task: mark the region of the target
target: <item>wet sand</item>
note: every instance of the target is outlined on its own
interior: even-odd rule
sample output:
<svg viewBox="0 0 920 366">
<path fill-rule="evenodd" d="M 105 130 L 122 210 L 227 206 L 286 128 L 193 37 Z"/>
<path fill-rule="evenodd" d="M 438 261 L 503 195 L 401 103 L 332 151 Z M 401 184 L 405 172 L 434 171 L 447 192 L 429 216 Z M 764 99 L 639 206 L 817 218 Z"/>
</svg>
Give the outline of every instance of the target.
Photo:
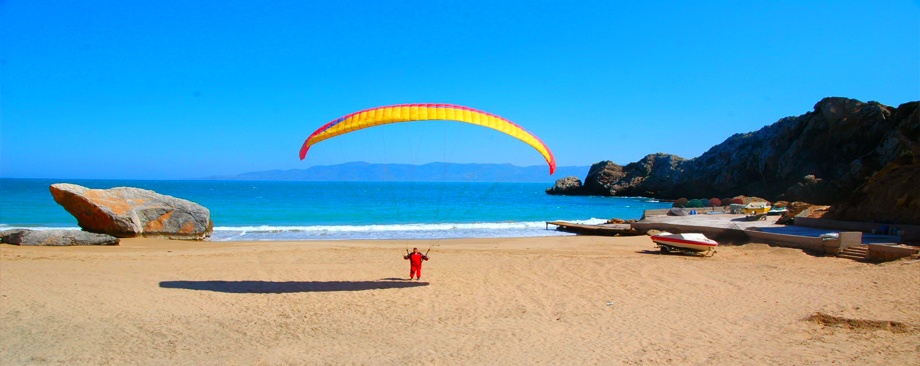
<svg viewBox="0 0 920 366">
<path fill-rule="evenodd" d="M 118 247 L 20 247 L 0 244 L 0 364 L 15 364 L 473 364 L 915 364 L 920 357 L 920 263 L 903 260 L 879 265 L 808 255 L 799 250 L 755 244 L 721 247 L 713 258 L 658 254 L 648 237 L 567 237 L 422 241 L 258 242 L 223 243 L 128 238 Z M 425 251 L 431 244 L 431 261 L 424 263 L 423 281 L 408 281 L 408 263 L 401 257 L 412 244 Z"/>
</svg>

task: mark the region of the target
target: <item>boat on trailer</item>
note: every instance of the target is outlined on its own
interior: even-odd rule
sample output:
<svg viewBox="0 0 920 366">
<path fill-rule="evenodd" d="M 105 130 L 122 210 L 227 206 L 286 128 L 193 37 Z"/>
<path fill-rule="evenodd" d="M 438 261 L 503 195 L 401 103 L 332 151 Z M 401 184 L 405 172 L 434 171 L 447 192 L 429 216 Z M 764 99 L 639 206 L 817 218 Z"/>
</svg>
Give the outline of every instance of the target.
<svg viewBox="0 0 920 366">
<path fill-rule="evenodd" d="M 707 238 L 703 233 L 688 233 L 676 234 L 664 232 L 657 235 L 651 236 L 651 240 L 658 245 L 662 253 L 680 252 L 694 254 L 713 254 L 715 249 L 718 245 L 717 241 Z"/>
</svg>

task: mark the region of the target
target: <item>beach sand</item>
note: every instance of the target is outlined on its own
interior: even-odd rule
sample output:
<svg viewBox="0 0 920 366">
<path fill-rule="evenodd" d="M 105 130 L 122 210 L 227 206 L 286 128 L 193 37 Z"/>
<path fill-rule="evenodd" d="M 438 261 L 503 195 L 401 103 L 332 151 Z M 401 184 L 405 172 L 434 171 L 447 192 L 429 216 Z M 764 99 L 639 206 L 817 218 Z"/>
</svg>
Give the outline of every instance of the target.
<svg viewBox="0 0 920 366">
<path fill-rule="evenodd" d="M 125 239 L 118 247 L 21 247 L 0 244 L 0 364 L 144 364 L 148 365 L 405 364 L 864 364 L 917 365 L 920 359 L 920 262 L 902 261 L 873 265 L 758 244 L 723 247 L 711 258 L 658 254 L 648 237 L 566 237 L 421 241 L 261 242 L 188 242 L 151 239 Z M 401 256 L 413 245 L 424 251 L 431 245 L 431 260 L 424 265 L 422 281 L 408 281 L 408 264 Z"/>
</svg>

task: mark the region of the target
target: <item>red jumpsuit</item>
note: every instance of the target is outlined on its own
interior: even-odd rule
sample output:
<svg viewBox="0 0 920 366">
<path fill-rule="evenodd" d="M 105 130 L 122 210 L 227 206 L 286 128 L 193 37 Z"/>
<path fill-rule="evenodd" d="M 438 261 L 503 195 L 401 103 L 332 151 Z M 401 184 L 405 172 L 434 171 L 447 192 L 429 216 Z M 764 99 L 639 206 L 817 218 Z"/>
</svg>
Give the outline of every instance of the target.
<svg viewBox="0 0 920 366">
<path fill-rule="evenodd" d="M 410 261 L 410 279 L 414 277 L 419 278 L 421 277 L 422 262 L 423 260 L 427 261 L 428 257 L 419 252 L 415 252 L 403 257 Z"/>
</svg>

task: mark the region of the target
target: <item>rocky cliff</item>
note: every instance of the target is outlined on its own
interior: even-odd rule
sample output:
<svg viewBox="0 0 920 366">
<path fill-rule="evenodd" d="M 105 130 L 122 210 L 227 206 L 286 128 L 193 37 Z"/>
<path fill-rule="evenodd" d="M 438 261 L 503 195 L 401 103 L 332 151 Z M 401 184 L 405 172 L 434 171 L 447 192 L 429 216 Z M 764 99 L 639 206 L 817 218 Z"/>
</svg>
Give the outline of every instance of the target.
<svg viewBox="0 0 920 366">
<path fill-rule="evenodd" d="M 843 220 L 882 221 L 920 224 L 920 184 L 916 184 L 919 173 L 920 102 L 909 102 L 895 108 L 877 103 L 837 97 L 823 99 L 814 106 L 814 110 L 801 116 L 784 118 L 755 132 L 734 135 L 696 158 L 688 159 L 661 153 L 649 155 L 639 161 L 622 166 L 606 161 L 594 164 L 580 187 L 569 180 L 567 190 L 557 185 L 546 192 L 552 194 L 582 194 L 655 197 L 663 199 L 721 197 L 740 195 L 760 196 L 771 200 L 802 201 L 833 206 L 829 213 L 829 217 Z"/>
</svg>

